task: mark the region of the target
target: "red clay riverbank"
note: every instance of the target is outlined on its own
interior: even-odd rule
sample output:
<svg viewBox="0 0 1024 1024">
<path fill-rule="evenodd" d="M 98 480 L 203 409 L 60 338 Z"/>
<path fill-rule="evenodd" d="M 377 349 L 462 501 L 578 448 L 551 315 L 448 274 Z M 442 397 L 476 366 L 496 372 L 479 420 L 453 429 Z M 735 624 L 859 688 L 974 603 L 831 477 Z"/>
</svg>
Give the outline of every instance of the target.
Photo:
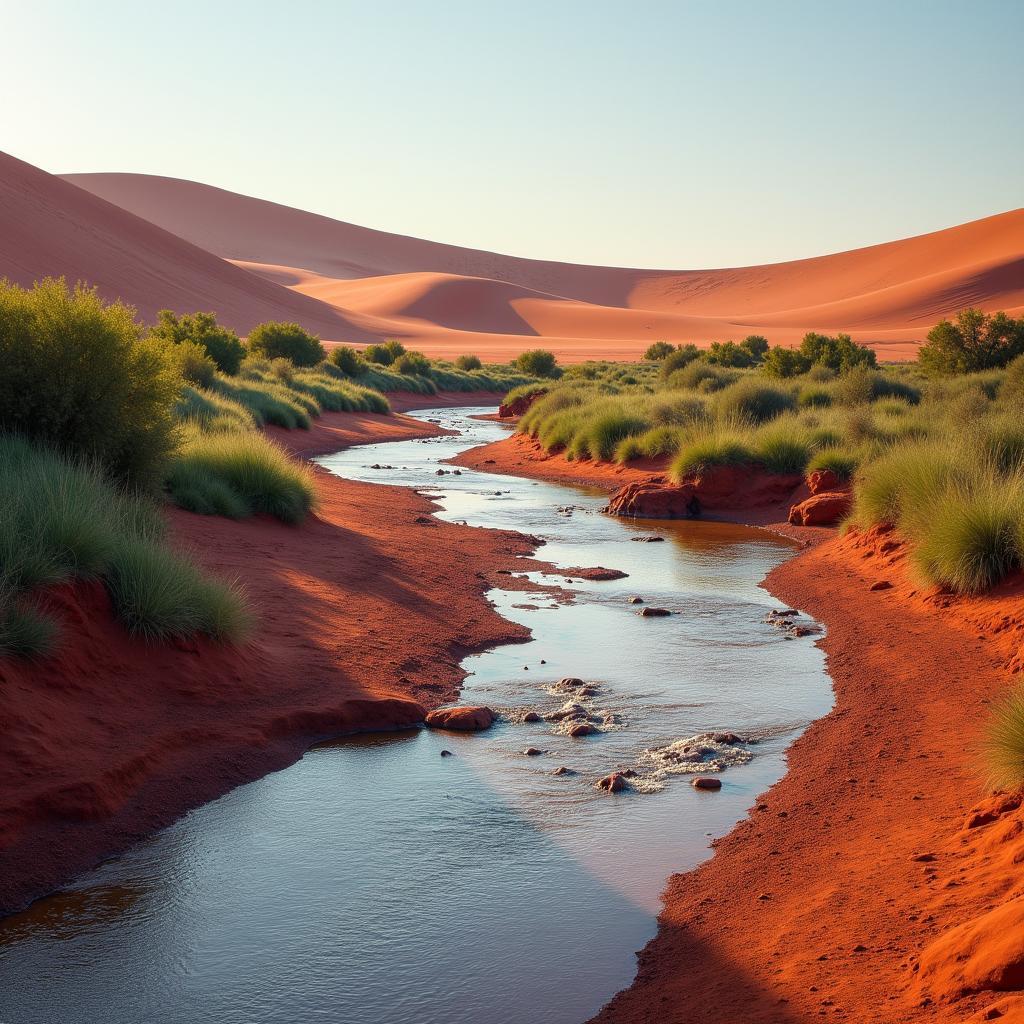
<svg viewBox="0 0 1024 1024">
<path fill-rule="evenodd" d="M 1024 633 L 1024 582 L 1015 578 L 985 598 L 957 599 L 921 590 L 908 571 L 905 546 L 893 535 L 877 531 L 840 538 L 831 530 L 794 528 L 779 523 L 781 509 L 760 509 L 750 519 L 801 537 L 810 548 L 772 572 L 765 584 L 780 599 L 813 615 L 829 627 L 822 642 L 837 698 L 834 711 L 812 725 L 790 749 L 788 775 L 763 796 L 702 867 L 669 880 L 658 934 L 640 955 L 637 979 L 595 1018 L 600 1024 L 847 1021 L 904 1022 L 982 1020 L 1024 1021 L 1023 996 L 1006 994 L 1024 987 L 1024 813 L 1010 801 L 1001 815 L 991 800 L 980 815 L 970 811 L 986 797 L 975 745 L 990 702 L 1020 669 Z M 477 468 L 610 488 L 650 476 L 660 465 L 623 468 L 546 456 L 528 439 L 514 438 L 467 453 L 458 461 Z"/>
<path fill-rule="evenodd" d="M 529 539 L 513 533 L 472 529 L 434 520 L 431 503 L 410 490 L 344 481 L 318 470 L 320 510 L 297 529 L 263 517 L 241 522 L 171 511 L 172 536 L 209 569 L 242 582 L 258 615 L 252 641 L 240 650 L 204 642 L 159 646 L 131 639 L 113 618 L 102 585 L 80 584 L 49 593 L 47 600 L 63 619 L 64 637 L 57 656 L 37 663 L 0 662 L 3 743 L 0 747 L 0 913 L 10 911 L 230 788 L 293 761 L 321 736 L 417 723 L 427 708 L 455 697 L 461 680 L 460 659 L 469 651 L 524 637 L 526 631 L 496 615 L 484 597 L 496 573 L 533 549 Z M 353 444 L 435 435 L 434 427 L 400 416 L 327 414 L 308 431 L 274 432 L 298 455 L 320 454 Z M 400 408 L 488 400 L 475 396 L 397 396 Z"/>
</svg>

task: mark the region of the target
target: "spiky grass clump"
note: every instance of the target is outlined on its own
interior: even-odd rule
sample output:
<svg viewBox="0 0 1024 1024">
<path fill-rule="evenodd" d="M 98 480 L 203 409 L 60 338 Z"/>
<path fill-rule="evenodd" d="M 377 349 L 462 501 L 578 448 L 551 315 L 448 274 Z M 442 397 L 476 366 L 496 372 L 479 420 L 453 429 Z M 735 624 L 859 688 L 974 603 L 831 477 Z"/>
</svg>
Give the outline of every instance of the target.
<svg viewBox="0 0 1024 1024">
<path fill-rule="evenodd" d="M 703 471 L 715 466 L 750 464 L 755 461 L 755 455 L 751 448 L 740 439 L 733 435 L 711 433 L 690 442 L 682 447 L 670 466 L 670 476 L 677 483 L 682 481 L 687 475 Z"/>
<path fill-rule="evenodd" d="M 172 464 L 168 480 L 168 491 L 176 504 L 193 512 L 241 518 L 257 513 L 265 513 L 292 524 L 300 523 L 314 505 L 315 489 L 311 473 L 300 464 L 290 459 L 282 449 L 258 433 L 192 435 Z"/>
<path fill-rule="evenodd" d="M 714 401 L 715 411 L 721 420 L 757 424 L 767 422 L 794 408 L 796 404 L 793 394 L 764 383 L 753 377 L 746 377 L 727 387 L 718 394 Z"/>
<path fill-rule="evenodd" d="M 1014 790 L 1024 786 L 1024 685 L 1018 684 L 993 705 L 983 738 L 982 751 L 988 770 L 990 783 L 993 788 Z"/>
<path fill-rule="evenodd" d="M 177 617 L 181 626 L 172 635 L 187 636 L 200 633 L 232 640 L 240 639 L 246 614 L 244 600 L 233 588 L 204 576 L 184 557 L 171 551 L 163 540 L 163 519 L 152 502 L 111 483 L 102 471 L 9 435 L 0 437 L 0 645 L 0 652 L 25 655 L 46 653 L 56 643 L 57 625 L 32 604 L 33 590 L 78 579 L 102 579 L 129 629 L 153 636 L 169 635 L 161 622 L 147 618 L 148 603 L 117 598 L 132 577 L 135 591 L 158 590 L 167 586 L 159 574 L 146 577 L 145 564 L 176 578 Z M 124 569 L 130 556 L 139 561 L 139 569 L 128 577 Z"/>
<path fill-rule="evenodd" d="M 1007 481 L 991 475 L 967 483 L 958 481 L 947 487 L 933 504 L 927 522 L 919 523 L 917 529 L 918 540 L 913 555 L 914 562 L 925 578 L 958 593 L 975 594 L 989 589 L 1020 565 L 1021 524 L 1024 519 L 1024 490 L 1019 481 Z"/>
<path fill-rule="evenodd" d="M 780 428 L 763 432 L 758 439 L 755 455 L 757 461 L 769 472 L 781 474 L 790 474 L 801 473 L 805 471 L 812 454 L 811 446 L 801 432 L 790 429 Z"/>
<path fill-rule="evenodd" d="M 206 577 L 192 564 L 168 548 L 137 538 L 128 538 L 119 544 L 109 567 L 107 582 L 115 612 L 130 630 L 155 641 L 188 637 L 201 633 L 222 641 L 230 641 L 244 634 L 249 626 L 249 618 L 242 595 L 235 586 L 213 581 Z"/>
<path fill-rule="evenodd" d="M 214 391 L 192 387 L 185 387 L 175 409 L 176 416 L 180 422 L 194 425 L 206 432 L 234 431 L 252 429 L 256 424 L 252 413 L 242 404 Z"/>
<path fill-rule="evenodd" d="M 808 473 L 820 470 L 828 470 L 834 473 L 839 480 L 844 481 L 851 479 L 856 470 L 860 460 L 856 453 L 837 447 L 825 447 L 812 454 L 807 466 Z"/>
</svg>

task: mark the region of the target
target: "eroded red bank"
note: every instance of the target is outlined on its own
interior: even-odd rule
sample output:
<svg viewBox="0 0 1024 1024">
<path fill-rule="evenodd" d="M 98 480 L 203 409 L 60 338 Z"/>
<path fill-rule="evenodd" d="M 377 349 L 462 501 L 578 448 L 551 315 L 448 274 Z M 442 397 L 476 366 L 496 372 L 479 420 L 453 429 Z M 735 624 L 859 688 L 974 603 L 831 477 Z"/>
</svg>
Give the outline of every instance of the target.
<svg viewBox="0 0 1024 1024">
<path fill-rule="evenodd" d="M 779 530 L 803 541 L 807 549 L 774 571 L 765 584 L 780 600 L 809 612 L 829 627 L 822 641 L 835 690 L 835 710 L 811 726 L 790 749 L 788 775 L 758 800 L 749 817 L 718 843 L 709 862 L 669 881 L 657 936 L 641 954 L 636 981 L 596 1017 L 600 1024 L 847 1021 L 1024 1021 L 1024 812 L 1016 795 L 986 796 L 976 743 L 990 703 L 1022 668 L 1024 582 L 1018 575 L 983 598 L 956 598 L 920 588 L 909 571 L 906 545 L 886 527 L 838 537 L 835 530 L 789 524 L 790 508 L 813 497 L 804 483 L 785 493 L 787 482 L 737 478 L 731 494 L 724 475 L 703 491 L 706 511 Z M 673 510 L 694 491 L 658 496 L 664 466 L 653 462 L 625 467 L 568 460 L 546 454 L 530 439 L 518 436 L 462 455 L 462 465 L 564 482 L 605 486 L 622 512 L 642 501 Z"/>
<path fill-rule="evenodd" d="M 462 679 L 459 663 L 468 651 L 525 637 L 522 629 L 496 615 L 483 596 L 494 578 L 508 588 L 510 577 L 494 575 L 533 549 L 530 540 L 514 533 L 471 529 L 434 520 L 431 502 L 406 489 L 344 481 L 318 470 L 320 510 L 299 528 L 262 517 L 239 522 L 172 511 L 172 536 L 209 569 L 242 582 L 257 610 L 260 623 L 251 646 L 238 650 L 203 642 L 159 646 L 131 639 L 113 618 L 103 587 L 92 582 L 60 588 L 43 597 L 62 619 L 64 636 L 57 656 L 38 663 L 0 662 L 3 742 L 0 746 L 0 912 L 10 911 L 228 788 L 294 761 L 315 739 L 347 732 L 412 724 L 429 708 L 455 697 Z M 355 444 L 432 435 L 434 427 L 400 416 L 327 414 L 309 430 L 276 434 L 298 455 L 313 455 Z M 465 397 L 397 397 L 396 406 L 465 403 Z"/>
</svg>

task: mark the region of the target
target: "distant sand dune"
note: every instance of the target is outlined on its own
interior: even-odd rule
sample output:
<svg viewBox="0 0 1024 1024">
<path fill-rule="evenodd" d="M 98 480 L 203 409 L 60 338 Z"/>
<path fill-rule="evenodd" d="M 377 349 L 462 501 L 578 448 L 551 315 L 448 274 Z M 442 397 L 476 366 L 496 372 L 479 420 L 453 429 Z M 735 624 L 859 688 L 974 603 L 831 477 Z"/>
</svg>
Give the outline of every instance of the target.
<svg viewBox="0 0 1024 1024">
<path fill-rule="evenodd" d="M 240 332 L 269 317 L 298 320 L 330 341 L 366 342 L 395 335 L 437 356 L 474 351 L 486 358 L 505 358 L 537 344 L 555 349 L 563 359 L 636 357 L 653 340 L 708 342 L 762 333 L 778 343 L 794 343 L 806 330 L 848 331 L 889 358 L 908 358 L 934 321 L 967 305 L 1024 312 L 1024 210 L 1017 210 L 926 235 L 827 256 L 758 267 L 687 271 L 663 271 L 587 266 L 519 258 L 381 232 L 184 180 L 134 174 L 73 174 L 60 178 L 0 155 L 0 273 L 25 283 L 49 273 L 90 280 L 108 297 L 121 296 L 150 318 L 158 308 L 213 309 Z"/>
</svg>

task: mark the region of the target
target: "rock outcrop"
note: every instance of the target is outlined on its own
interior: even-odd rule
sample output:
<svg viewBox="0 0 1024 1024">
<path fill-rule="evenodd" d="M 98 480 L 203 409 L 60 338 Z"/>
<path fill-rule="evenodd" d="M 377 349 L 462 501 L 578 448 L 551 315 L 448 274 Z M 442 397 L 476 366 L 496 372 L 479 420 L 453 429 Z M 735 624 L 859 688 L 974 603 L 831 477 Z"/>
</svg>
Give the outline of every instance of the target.
<svg viewBox="0 0 1024 1024">
<path fill-rule="evenodd" d="M 665 519 L 694 518 L 709 510 L 745 508 L 776 504 L 790 498 L 804 480 L 799 474 L 772 474 L 752 464 L 736 466 L 714 466 L 689 475 L 679 484 L 673 484 L 663 475 L 624 485 L 612 497 L 606 511 L 614 515 Z"/>
<path fill-rule="evenodd" d="M 529 409 L 534 402 L 547 393 L 547 389 L 539 389 L 530 393 L 518 396 L 509 403 L 502 403 L 499 407 L 498 416 L 503 419 L 521 416 Z"/>
<path fill-rule="evenodd" d="M 835 525 L 849 514 L 852 506 L 852 495 L 847 491 L 826 491 L 813 494 L 808 498 L 792 506 L 789 513 L 789 522 L 794 525 L 809 526 L 826 526 Z"/>
<path fill-rule="evenodd" d="M 493 712 L 485 706 L 470 706 L 443 707 L 430 712 L 425 719 L 425 723 L 429 728 L 463 731 L 477 731 L 489 728 L 494 720 Z"/>
</svg>

